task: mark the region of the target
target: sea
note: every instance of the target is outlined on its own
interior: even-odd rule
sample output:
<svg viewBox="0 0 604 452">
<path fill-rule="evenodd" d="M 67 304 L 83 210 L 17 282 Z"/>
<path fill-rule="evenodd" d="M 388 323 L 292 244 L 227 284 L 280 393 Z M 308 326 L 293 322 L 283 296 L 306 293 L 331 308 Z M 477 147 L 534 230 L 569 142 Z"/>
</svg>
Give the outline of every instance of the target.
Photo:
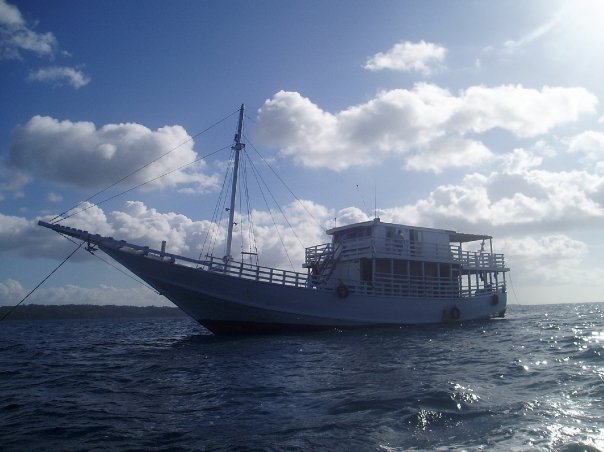
<svg viewBox="0 0 604 452">
<path fill-rule="evenodd" d="M 63 450 L 120 450 L 299 451 L 330 450 L 355 451 L 467 451 L 482 450 L 521 451 L 604 451 L 604 303 L 527 306 L 509 306 L 506 319 L 470 323 L 298 334 L 216 337 L 188 318 L 97 320 L 6 320 L 0 323 L 0 449 L 4 451 Z"/>
</svg>

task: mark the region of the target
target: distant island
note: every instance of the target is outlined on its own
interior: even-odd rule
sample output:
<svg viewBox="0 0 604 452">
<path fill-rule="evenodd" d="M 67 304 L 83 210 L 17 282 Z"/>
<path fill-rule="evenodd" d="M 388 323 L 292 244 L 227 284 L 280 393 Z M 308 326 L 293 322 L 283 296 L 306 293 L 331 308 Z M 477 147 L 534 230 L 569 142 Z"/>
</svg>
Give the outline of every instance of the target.
<svg viewBox="0 0 604 452">
<path fill-rule="evenodd" d="M 135 306 L 97 305 L 76 304 L 62 305 L 44 305 L 32 304 L 19 306 L 4 320 L 37 320 L 60 319 L 117 319 L 140 318 L 174 318 L 187 317 L 178 307 Z M 0 318 L 4 317 L 5 314 L 13 308 L 9 306 L 2 306 L 0 309 Z"/>
</svg>

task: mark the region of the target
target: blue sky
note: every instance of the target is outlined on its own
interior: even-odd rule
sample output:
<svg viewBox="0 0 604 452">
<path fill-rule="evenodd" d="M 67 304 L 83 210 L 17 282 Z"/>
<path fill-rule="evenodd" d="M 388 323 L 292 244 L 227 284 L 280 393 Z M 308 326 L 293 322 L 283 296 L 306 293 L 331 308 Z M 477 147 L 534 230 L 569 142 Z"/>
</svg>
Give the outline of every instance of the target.
<svg viewBox="0 0 604 452">
<path fill-rule="evenodd" d="M 604 290 L 604 249 L 601 232 L 604 224 L 604 119 L 603 0 L 565 2 L 393 1 L 254 1 L 41 2 L 0 0 L 0 305 L 14 304 L 50 271 L 75 245 L 35 225 L 38 220 L 66 210 L 137 168 L 171 150 L 170 155 L 94 200 L 99 200 L 230 145 L 237 121 L 234 115 L 205 133 L 197 134 L 246 103 L 245 133 L 250 159 L 262 168 L 256 148 L 304 203 L 303 208 L 283 186 L 273 185 L 276 202 L 290 217 L 291 231 L 276 209 L 272 217 L 261 198 L 253 215 L 263 264 L 300 268 L 304 247 L 326 241 L 322 228 L 372 218 L 376 204 L 381 220 L 491 234 L 512 269 L 513 302 L 527 303 L 602 301 Z M 67 220 L 70 224 L 157 248 L 166 239 L 170 251 L 196 257 L 210 224 L 229 151 L 192 165 Z M 104 263 L 81 251 L 30 299 L 39 303 L 162 303 L 151 292 Z M 224 239 L 217 238 L 217 255 Z M 290 258 L 280 247 L 285 241 Z"/>
</svg>

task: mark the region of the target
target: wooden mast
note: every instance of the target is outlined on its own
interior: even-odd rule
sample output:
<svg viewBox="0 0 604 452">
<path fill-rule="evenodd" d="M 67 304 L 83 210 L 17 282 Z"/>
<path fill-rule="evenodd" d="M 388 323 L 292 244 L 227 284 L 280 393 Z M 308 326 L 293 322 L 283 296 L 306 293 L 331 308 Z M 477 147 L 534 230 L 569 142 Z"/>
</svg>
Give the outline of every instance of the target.
<svg viewBox="0 0 604 452">
<path fill-rule="evenodd" d="M 235 151 L 235 155 L 233 172 L 230 204 L 228 229 L 227 234 L 226 253 L 224 257 L 224 261 L 227 262 L 233 259 L 231 255 L 232 237 L 234 223 L 234 219 L 236 195 L 236 189 L 237 185 L 240 151 L 245 148 L 245 144 L 241 142 L 244 110 L 244 104 L 240 106 L 238 126 L 237 132 L 234 139 L 234 143 L 231 149 Z"/>
</svg>

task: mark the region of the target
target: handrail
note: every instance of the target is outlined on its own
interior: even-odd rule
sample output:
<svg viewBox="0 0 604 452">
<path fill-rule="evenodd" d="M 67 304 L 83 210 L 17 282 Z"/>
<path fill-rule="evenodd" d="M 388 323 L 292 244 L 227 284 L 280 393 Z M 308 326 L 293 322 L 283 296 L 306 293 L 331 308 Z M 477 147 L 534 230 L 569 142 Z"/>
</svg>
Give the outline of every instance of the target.
<svg viewBox="0 0 604 452">
<path fill-rule="evenodd" d="M 464 250 L 458 245 L 433 243 L 429 242 L 410 242 L 404 241 L 399 238 L 388 238 L 378 239 L 370 237 L 344 239 L 339 243 L 341 250 L 339 258 L 343 260 L 352 260 L 362 258 L 400 258 L 412 260 L 428 260 L 446 263 L 458 264 L 465 268 L 486 270 L 493 269 L 505 270 L 505 262 L 503 254 Z M 331 249 L 329 243 L 306 248 L 306 262 L 308 266 L 320 253 Z"/>
<path fill-rule="evenodd" d="M 222 259 L 212 256 L 208 256 L 209 260 L 205 261 L 203 270 L 217 273 L 221 273 L 230 276 L 235 276 L 242 279 L 247 279 L 262 282 L 281 284 L 286 286 L 303 287 L 308 287 L 308 275 L 305 273 L 267 267 L 232 260 L 225 263 Z"/>
<path fill-rule="evenodd" d="M 468 287 L 463 280 L 459 281 L 444 277 L 406 277 L 394 278 L 388 274 L 376 274 L 375 281 L 331 280 L 318 285 L 313 284 L 312 277 L 304 273 L 267 267 L 231 260 L 224 260 L 210 255 L 204 260 L 194 259 L 117 240 L 73 228 L 39 221 L 40 225 L 88 243 L 108 248 L 118 249 L 172 264 L 184 265 L 204 271 L 219 273 L 244 279 L 295 287 L 314 288 L 321 290 L 334 291 L 340 283 L 346 284 L 352 293 L 371 294 L 399 297 L 442 298 L 472 297 L 486 293 L 495 293 L 505 290 L 505 281 L 494 281 L 490 284 L 484 284 L 480 287 Z M 468 253 L 467 262 L 472 263 L 482 269 L 481 265 L 486 265 L 483 255 L 487 257 L 488 265 L 496 265 L 495 269 L 500 269 L 499 265 L 503 265 L 503 255 L 478 253 Z M 326 252 L 329 248 L 325 246 L 321 252 Z M 347 250 L 343 249 L 338 253 L 342 254 Z M 501 272 L 508 269 L 501 268 Z M 318 245 L 317 250 L 322 248 Z"/>
<path fill-rule="evenodd" d="M 338 280 L 335 284 L 323 288 L 323 290 L 332 291 L 336 291 L 338 286 L 342 284 L 346 286 L 350 293 L 365 295 L 376 295 L 394 297 L 407 297 L 431 299 L 466 298 L 471 298 L 488 294 L 494 294 L 506 291 L 506 284 L 500 281 L 496 283 L 478 288 L 461 285 L 449 279 L 441 278 L 419 277 L 408 277 L 396 280 L 390 279 L 383 279 L 377 278 L 373 281 Z"/>
<path fill-rule="evenodd" d="M 87 231 L 56 224 L 39 221 L 40 225 L 91 244 L 117 249 L 130 249 L 132 253 L 139 254 L 151 259 L 155 259 L 174 264 L 178 261 L 178 265 L 194 264 L 196 268 L 207 271 L 219 272 L 232 276 L 266 282 L 298 287 L 306 287 L 308 282 L 308 275 L 303 273 L 260 266 L 237 261 L 229 260 L 225 263 L 223 259 L 210 256 L 205 260 L 194 259 L 143 246 L 136 245 L 125 241 L 120 241 L 97 234 L 91 234 Z"/>
</svg>

